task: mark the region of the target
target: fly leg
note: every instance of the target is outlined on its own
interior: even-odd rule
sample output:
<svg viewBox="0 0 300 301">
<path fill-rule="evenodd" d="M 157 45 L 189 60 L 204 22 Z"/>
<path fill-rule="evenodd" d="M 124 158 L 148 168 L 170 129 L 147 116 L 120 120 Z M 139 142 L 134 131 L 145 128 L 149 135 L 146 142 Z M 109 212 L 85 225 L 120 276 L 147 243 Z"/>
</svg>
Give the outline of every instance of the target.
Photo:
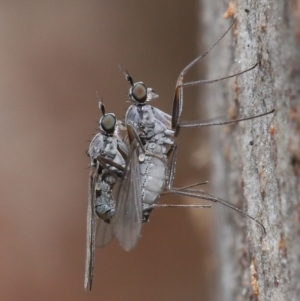
<svg viewBox="0 0 300 301">
<path fill-rule="evenodd" d="M 271 114 L 275 112 L 275 109 L 273 109 L 264 113 L 248 117 L 237 119 L 227 121 L 207 122 L 179 122 L 181 114 L 183 103 L 183 87 L 186 87 L 199 84 L 206 83 L 211 83 L 215 82 L 240 75 L 253 69 L 258 65 L 256 65 L 248 69 L 236 74 L 226 77 L 214 80 L 203 80 L 186 83 L 180 85 L 176 87 L 173 103 L 172 114 L 172 130 L 174 130 L 174 136 L 178 136 L 180 128 L 187 128 L 200 127 L 218 125 L 224 125 L 249 120 Z"/>
<path fill-rule="evenodd" d="M 203 185 L 208 183 L 208 181 L 203 181 L 205 182 L 199 182 L 189 185 L 182 187 L 176 189 L 179 191 L 188 189 L 198 186 Z M 162 193 L 161 194 L 161 195 L 165 195 L 170 193 L 170 191 L 166 191 Z"/>
<path fill-rule="evenodd" d="M 142 206 L 143 204 L 142 215 L 142 223 L 144 223 L 148 222 L 150 216 L 152 211 L 154 208 L 154 206 L 153 205 L 145 204 L 143 202 Z"/>
<path fill-rule="evenodd" d="M 182 112 L 183 102 L 183 92 L 182 88 L 184 75 L 188 72 L 189 69 L 202 59 L 220 42 L 233 26 L 236 22 L 236 20 L 234 20 L 232 24 L 230 26 L 220 38 L 214 43 L 210 49 L 209 49 L 204 53 L 200 55 L 196 58 L 183 69 L 180 74 L 177 80 L 173 102 L 172 113 L 172 128 L 173 130 L 177 130 L 177 126 Z"/>
<path fill-rule="evenodd" d="M 195 122 L 186 122 L 180 123 L 179 121 L 181 116 L 183 105 L 183 88 L 186 87 L 193 86 L 201 84 L 208 84 L 213 83 L 234 77 L 238 76 L 247 72 L 255 68 L 259 65 L 259 62 L 253 66 L 247 69 L 235 74 L 212 80 L 201 80 L 183 83 L 184 76 L 190 68 L 196 64 L 200 60 L 206 56 L 219 42 L 228 32 L 232 27 L 235 24 L 236 20 L 235 20 L 228 29 L 217 41 L 210 49 L 203 54 L 199 56 L 195 59 L 183 69 L 179 76 L 175 87 L 175 91 L 173 100 L 172 111 L 172 117 L 171 121 L 172 129 L 175 133 L 174 136 L 178 135 L 180 128 L 187 127 L 199 127 L 215 125 L 221 125 L 228 124 L 236 122 L 243 121 L 259 117 L 273 113 L 275 111 L 274 109 L 265 113 L 254 116 L 233 120 L 229 121 L 217 122 L 209 123 L 211 122 L 201 122 L 203 123 Z"/>
<path fill-rule="evenodd" d="M 224 200 L 213 196 L 202 190 L 190 188 L 188 187 L 178 188 L 180 189 L 176 188 L 173 187 L 173 183 L 175 175 L 176 153 L 177 149 L 176 151 L 177 146 L 175 145 L 174 145 L 171 152 L 171 159 L 169 169 L 169 176 L 167 188 L 167 192 L 170 193 L 194 198 L 201 199 L 217 203 L 219 203 L 231 209 L 236 211 L 245 216 L 251 219 L 261 226 L 262 229 L 264 233 L 266 233 L 265 226 L 256 219 L 245 212 L 236 207 Z M 196 205 L 191 205 L 188 207 L 193 207 L 197 208 L 200 206 Z"/>
<path fill-rule="evenodd" d="M 265 113 L 260 114 L 253 116 L 237 119 L 232 120 L 228 121 L 206 122 L 181 122 L 178 124 L 178 128 L 185 128 L 202 127 L 206 126 L 223 125 L 235 123 L 237 122 L 249 120 L 271 114 L 275 112 L 275 109 L 272 110 Z"/>
</svg>

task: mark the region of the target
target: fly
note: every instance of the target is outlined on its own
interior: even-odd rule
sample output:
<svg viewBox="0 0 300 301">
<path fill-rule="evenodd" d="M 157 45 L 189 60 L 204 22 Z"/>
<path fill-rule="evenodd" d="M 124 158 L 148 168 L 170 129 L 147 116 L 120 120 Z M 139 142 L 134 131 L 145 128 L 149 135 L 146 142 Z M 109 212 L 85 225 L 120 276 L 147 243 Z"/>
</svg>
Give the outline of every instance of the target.
<svg viewBox="0 0 300 301">
<path fill-rule="evenodd" d="M 92 286 L 93 275 L 95 256 L 95 247 L 102 247 L 108 244 L 113 237 L 111 221 L 115 211 L 115 203 L 112 192 L 117 181 L 124 172 L 125 162 L 128 152 L 128 148 L 121 138 L 118 133 L 118 124 L 115 115 L 111 113 L 106 113 L 104 105 L 100 102 L 99 106 L 102 112 L 102 116 L 99 122 L 99 126 L 100 132 L 92 139 L 87 153 L 91 160 L 91 171 L 89 177 L 88 201 L 87 216 L 87 238 L 86 261 L 84 285 L 85 289 L 91 290 Z"/>
<path fill-rule="evenodd" d="M 234 22 L 217 42 L 205 53 L 199 56 L 186 66 L 180 74 L 176 83 L 173 103 L 172 116 L 146 103 L 158 97 L 152 88 L 147 88 L 143 82 L 134 82 L 132 78 L 127 71 L 123 72 L 127 80 L 131 85 L 128 96 L 132 104 L 126 112 L 125 121 L 130 139 L 130 149 L 126 164 L 124 175 L 118 190 L 113 230 L 121 245 L 126 250 L 130 250 L 135 246 L 140 235 L 141 229 L 143 212 L 147 212 L 149 217 L 151 212 L 157 205 L 158 199 L 162 194 L 169 193 L 197 198 L 220 203 L 236 211 L 253 220 L 260 225 L 265 233 L 265 228 L 258 220 L 222 199 L 213 196 L 201 190 L 189 187 L 181 188 L 173 188 L 173 182 L 175 174 L 176 154 L 177 147 L 174 139 L 178 135 L 180 128 L 189 127 L 198 127 L 227 124 L 259 117 L 272 113 L 274 110 L 255 116 L 223 122 L 179 122 L 183 104 L 183 88 L 189 86 L 205 83 L 211 83 L 243 74 L 255 68 L 258 64 L 237 74 L 214 80 L 205 80 L 183 83 L 184 76 L 189 69 L 202 58 L 221 40 L 234 24 Z"/>
</svg>

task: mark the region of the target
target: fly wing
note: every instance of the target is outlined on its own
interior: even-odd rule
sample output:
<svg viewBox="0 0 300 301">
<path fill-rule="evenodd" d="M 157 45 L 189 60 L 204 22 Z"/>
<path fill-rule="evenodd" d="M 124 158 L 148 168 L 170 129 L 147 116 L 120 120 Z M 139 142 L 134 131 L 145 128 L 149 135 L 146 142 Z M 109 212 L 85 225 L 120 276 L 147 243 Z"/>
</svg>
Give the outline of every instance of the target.
<svg viewBox="0 0 300 301">
<path fill-rule="evenodd" d="M 123 128 L 123 130 L 127 129 L 122 125 L 120 125 L 120 121 L 119 124 L 115 131 L 114 136 L 117 139 L 118 149 L 121 153 L 123 157 L 123 158 L 127 158 L 128 153 L 129 151 L 128 147 L 128 143 L 124 140 L 122 136 L 120 136 L 119 131 L 120 126 L 124 127 Z"/>
<path fill-rule="evenodd" d="M 96 236 L 95 241 L 96 247 L 100 248 L 105 246 L 112 240 L 113 236 L 113 232 L 112 225 L 109 224 L 103 221 L 103 220 L 99 218 L 97 219 L 96 232 Z"/>
<path fill-rule="evenodd" d="M 136 126 L 139 124 L 140 120 L 140 115 L 138 109 L 138 107 L 134 105 L 133 105 L 131 106 L 130 106 L 126 113 L 125 118 L 125 123 L 126 125 L 131 124 L 135 126 Z M 155 118 L 160 121 L 169 129 L 173 128 L 172 127 L 171 122 L 172 117 L 164 112 L 155 107 L 149 106 L 150 107 L 151 107 Z"/>
<path fill-rule="evenodd" d="M 90 173 L 89 180 L 88 198 L 87 217 L 87 226 L 86 249 L 86 258 L 85 269 L 84 286 L 85 290 L 91 290 L 92 286 L 93 275 L 95 256 L 95 244 L 96 222 L 96 216 L 94 203 L 95 195 L 95 186 L 98 180 L 99 176 L 96 168 L 93 168 Z"/>
<path fill-rule="evenodd" d="M 171 116 L 160 110 L 154 107 L 152 107 L 153 109 L 153 111 L 155 118 L 162 122 L 168 129 L 171 129 Z"/>
<path fill-rule="evenodd" d="M 128 154 L 128 147 L 126 143 L 127 142 L 122 141 L 124 140 L 118 137 L 117 141 L 118 145 L 118 149 L 122 155 L 124 157 L 122 158 L 127 158 Z"/>
<path fill-rule="evenodd" d="M 128 251 L 135 246 L 140 235 L 142 224 L 142 213 L 141 190 L 141 180 L 138 156 L 137 140 L 134 140 L 131 145 L 125 167 L 125 171 L 118 190 L 116 202 L 116 210 L 113 222 L 113 231 L 123 249 Z"/>
</svg>

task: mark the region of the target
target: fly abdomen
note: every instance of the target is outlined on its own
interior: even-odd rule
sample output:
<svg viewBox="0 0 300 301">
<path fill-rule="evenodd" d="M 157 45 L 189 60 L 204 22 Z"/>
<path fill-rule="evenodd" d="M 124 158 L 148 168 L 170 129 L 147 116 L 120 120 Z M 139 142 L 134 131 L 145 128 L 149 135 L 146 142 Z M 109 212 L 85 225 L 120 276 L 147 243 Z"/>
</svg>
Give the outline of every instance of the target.
<svg viewBox="0 0 300 301">
<path fill-rule="evenodd" d="M 111 193 L 115 183 L 115 179 L 108 173 L 104 172 L 100 178 L 98 183 L 96 183 L 95 188 L 95 193 L 96 197 L 95 202 L 95 209 L 97 216 L 105 221 L 105 222 L 110 223 L 110 221 L 115 211 L 115 203 L 112 196 L 112 193 Z"/>
<path fill-rule="evenodd" d="M 144 161 L 140 163 L 140 168 L 142 179 L 142 202 L 144 203 L 151 204 L 155 203 L 160 196 L 164 189 L 168 173 L 167 162 L 167 157 L 159 151 L 160 146 L 154 143 L 149 143 L 146 149 L 148 153 L 146 156 Z M 159 154 L 159 157 L 155 156 Z"/>
</svg>

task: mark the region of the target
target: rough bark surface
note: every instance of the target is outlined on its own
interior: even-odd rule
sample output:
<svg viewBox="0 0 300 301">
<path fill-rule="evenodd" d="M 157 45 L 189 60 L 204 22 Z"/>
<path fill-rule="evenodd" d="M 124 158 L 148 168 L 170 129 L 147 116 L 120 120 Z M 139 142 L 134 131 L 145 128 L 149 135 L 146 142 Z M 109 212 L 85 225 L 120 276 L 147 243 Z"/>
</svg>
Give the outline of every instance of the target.
<svg viewBox="0 0 300 301">
<path fill-rule="evenodd" d="M 228 6 L 229 2 L 211 1 L 207 0 L 203 3 L 201 20 L 205 27 L 205 42 L 209 48 L 231 23 L 222 17 L 228 7 L 227 14 L 237 18 L 237 22 L 233 29 L 207 59 L 207 75 L 208 79 L 217 78 L 247 69 L 259 61 L 260 65 L 253 70 L 235 79 L 207 86 L 207 106 L 210 116 L 218 116 L 222 112 L 232 118 L 255 115 L 275 109 L 275 114 L 226 127 L 224 131 L 215 128 L 211 130 L 212 143 L 214 147 L 213 156 L 214 166 L 212 180 L 217 194 L 229 200 L 263 223 L 266 229 L 266 236 L 256 223 L 242 217 L 235 213 L 222 210 L 217 219 L 220 226 L 216 238 L 219 257 L 219 279 L 221 286 L 217 300 L 263 300 L 268 301 L 299 300 L 300 290 L 300 198 L 299 194 L 300 186 L 300 72 L 299 39 L 297 42 L 297 24 L 294 12 L 299 8 L 294 1 L 234 1 Z"/>
</svg>

